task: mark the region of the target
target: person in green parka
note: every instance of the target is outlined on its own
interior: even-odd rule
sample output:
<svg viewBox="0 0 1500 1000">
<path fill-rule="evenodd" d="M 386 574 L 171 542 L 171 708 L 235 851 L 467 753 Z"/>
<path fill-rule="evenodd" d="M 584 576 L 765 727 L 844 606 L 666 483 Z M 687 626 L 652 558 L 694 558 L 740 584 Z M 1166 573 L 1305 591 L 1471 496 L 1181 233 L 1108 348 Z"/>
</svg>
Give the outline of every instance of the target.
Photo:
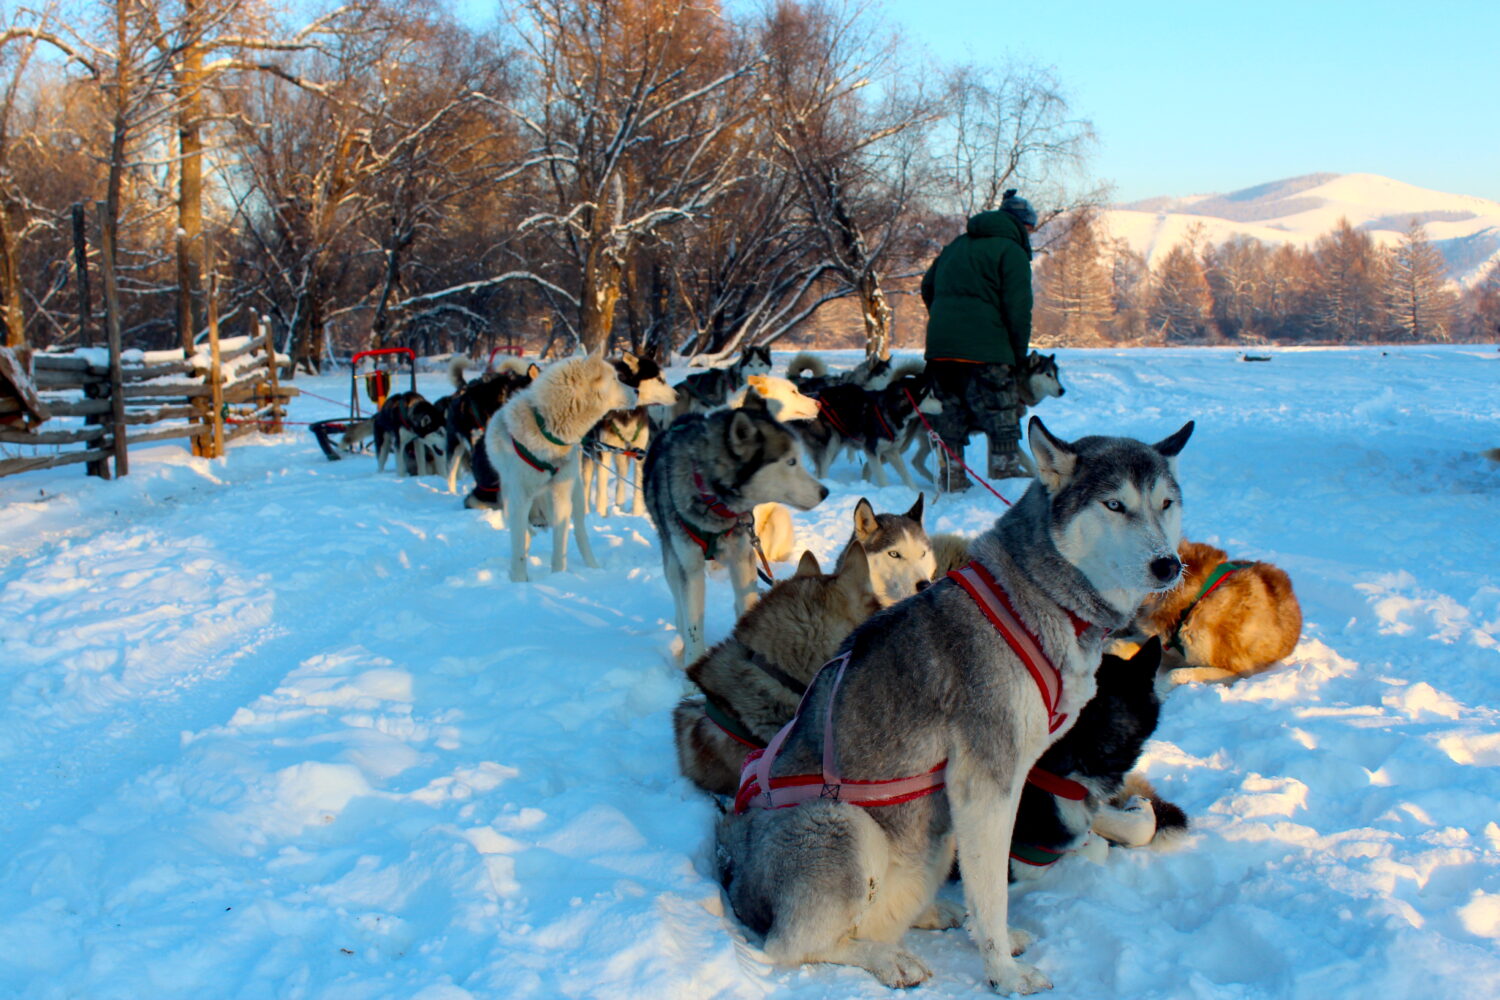
<svg viewBox="0 0 1500 1000">
<path fill-rule="evenodd" d="M 1012 188 L 1006 191 L 999 209 L 979 213 L 968 220 L 965 232 L 944 248 L 924 275 L 920 290 L 928 311 L 925 357 L 944 411 L 933 423 L 946 445 L 961 459 L 971 432 L 984 431 L 989 443 L 988 473 L 992 479 L 1030 476 L 1019 460 L 1020 406 L 1013 372 L 1029 351 L 1032 305 L 1029 234 L 1035 230 L 1038 215 Z M 971 485 L 962 467 L 940 451 L 938 487 L 943 492 L 960 492 Z"/>
</svg>

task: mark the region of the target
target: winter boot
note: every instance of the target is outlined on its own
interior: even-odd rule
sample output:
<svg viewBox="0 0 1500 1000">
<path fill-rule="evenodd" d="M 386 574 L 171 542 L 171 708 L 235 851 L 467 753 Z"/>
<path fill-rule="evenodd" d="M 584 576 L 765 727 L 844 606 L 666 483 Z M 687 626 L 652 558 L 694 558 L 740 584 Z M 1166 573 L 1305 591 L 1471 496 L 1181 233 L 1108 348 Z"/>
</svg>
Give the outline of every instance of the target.
<svg viewBox="0 0 1500 1000">
<path fill-rule="evenodd" d="M 1022 461 L 1017 451 L 998 451 L 991 449 L 988 458 L 988 475 L 992 479 L 1031 478 L 1033 473 Z"/>
<path fill-rule="evenodd" d="M 968 490 L 972 485 L 961 463 L 965 444 L 945 441 L 946 448 L 938 448 L 938 488 L 940 493 L 961 493 Z"/>
</svg>

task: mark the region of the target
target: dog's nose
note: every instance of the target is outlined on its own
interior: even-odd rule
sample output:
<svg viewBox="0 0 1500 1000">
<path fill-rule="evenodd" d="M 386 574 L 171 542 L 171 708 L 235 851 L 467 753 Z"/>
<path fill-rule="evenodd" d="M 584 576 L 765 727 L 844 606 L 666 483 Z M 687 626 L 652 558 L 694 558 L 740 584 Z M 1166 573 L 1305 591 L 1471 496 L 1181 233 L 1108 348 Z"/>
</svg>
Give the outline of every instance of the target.
<svg viewBox="0 0 1500 1000">
<path fill-rule="evenodd" d="M 827 498 L 829 494 L 829 489 L 825 486 L 819 485 L 820 495 L 820 501 Z"/>
<path fill-rule="evenodd" d="M 1065 388 L 1059 387 L 1058 397 L 1060 398 L 1066 394 Z"/>
<path fill-rule="evenodd" d="M 915 585 L 915 589 L 918 593 L 924 590 L 930 585 L 930 581 L 926 580 L 918 580 Z"/>
<path fill-rule="evenodd" d="M 1182 563 L 1174 556 L 1162 556 L 1152 561 L 1149 568 L 1154 577 L 1162 583 L 1167 583 L 1175 580 L 1182 569 Z"/>
</svg>

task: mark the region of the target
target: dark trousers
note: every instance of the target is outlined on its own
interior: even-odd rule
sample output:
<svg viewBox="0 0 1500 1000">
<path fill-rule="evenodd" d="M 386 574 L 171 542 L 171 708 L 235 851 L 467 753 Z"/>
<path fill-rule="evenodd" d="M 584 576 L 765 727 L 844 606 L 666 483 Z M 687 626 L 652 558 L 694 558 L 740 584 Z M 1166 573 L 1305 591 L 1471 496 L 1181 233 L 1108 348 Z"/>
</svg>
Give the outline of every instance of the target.
<svg viewBox="0 0 1500 1000">
<path fill-rule="evenodd" d="M 1020 403 L 1011 366 L 1003 364 L 982 364 L 935 360 L 928 363 L 926 369 L 933 380 L 944 411 L 933 418 L 933 425 L 943 439 L 955 448 L 965 446 L 971 434 L 977 431 L 985 434 L 989 442 L 991 455 L 1014 454 L 1018 451 L 1020 438 Z"/>
</svg>

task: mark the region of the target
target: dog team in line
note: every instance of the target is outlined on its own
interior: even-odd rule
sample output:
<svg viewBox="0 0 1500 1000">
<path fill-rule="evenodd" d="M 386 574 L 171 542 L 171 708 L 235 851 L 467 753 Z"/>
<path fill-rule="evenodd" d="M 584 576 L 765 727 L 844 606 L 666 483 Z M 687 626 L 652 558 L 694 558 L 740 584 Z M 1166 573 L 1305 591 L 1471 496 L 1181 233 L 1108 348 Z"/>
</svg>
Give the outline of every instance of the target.
<svg viewBox="0 0 1500 1000">
<path fill-rule="evenodd" d="M 654 522 L 681 641 L 687 693 L 672 715 L 681 773 L 721 803 L 716 852 L 720 880 L 737 916 L 774 964 L 834 963 L 862 967 L 890 988 L 917 985 L 931 972 L 903 943 L 907 931 L 968 926 L 993 989 L 1029 994 L 1052 986 L 1041 970 L 1018 959 L 1032 939 L 1008 922 L 1008 885 L 1074 852 L 1100 859 L 1110 843 L 1138 847 L 1187 827 L 1187 817 L 1131 772 L 1155 727 L 1164 695 L 1178 683 L 1234 680 L 1265 669 L 1293 652 L 1302 624 L 1287 574 L 1266 562 L 1231 562 L 1220 549 L 1183 540 L 1178 460 L 1194 429 L 1192 421 L 1153 445 L 1125 437 L 1057 438 L 1034 416 L 1027 427 L 1029 486 L 989 529 L 973 538 L 925 533 L 923 495 L 904 513 L 877 512 L 864 498 L 854 508 L 850 539 L 829 571 L 804 552 L 793 575 L 758 593 L 756 572 L 792 556 L 790 509 L 811 510 L 829 495 L 821 481 L 841 452 L 863 457 L 866 478 L 885 486 L 887 465 L 915 491 L 905 452 L 924 475 L 925 418 L 942 410 L 923 364 L 870 359 L 837 375 L 811 354 L 798 355 L 779 379 L 766 348 L 749 348 L 729 367 L 706 370 L 670 387 L 656 364 L 629 354 L 610 362 L 597 353 L 538 366 L 512 360 L 471 382 L 454 362 L 455 393 L 433 405 L 408 392 L 387 399 L 372 427 L 380 469 L 394 453 L 398 472 L 433 470 L 446 457 L 451 491 L 465 464 L 476 479 L 465 505 L 500 509 L 510 537 L 510 579 L 526 581 L 531 529 L 551 528 L 553 572 L 565 570 L 570 527 L 584 563 L 594 567 L 585 514 L 626 508 Z M 728 570 L 737 620 L 730 635 L 710 647 L 704 634 L 705 573 L 710 560 Z M 1016 373 L 1025 406 L 1063 393 L 1055 360 L 1032 353 Z M 962 905 L 939 894 L 950 877 L 962 882 Z"/>
</svg>

